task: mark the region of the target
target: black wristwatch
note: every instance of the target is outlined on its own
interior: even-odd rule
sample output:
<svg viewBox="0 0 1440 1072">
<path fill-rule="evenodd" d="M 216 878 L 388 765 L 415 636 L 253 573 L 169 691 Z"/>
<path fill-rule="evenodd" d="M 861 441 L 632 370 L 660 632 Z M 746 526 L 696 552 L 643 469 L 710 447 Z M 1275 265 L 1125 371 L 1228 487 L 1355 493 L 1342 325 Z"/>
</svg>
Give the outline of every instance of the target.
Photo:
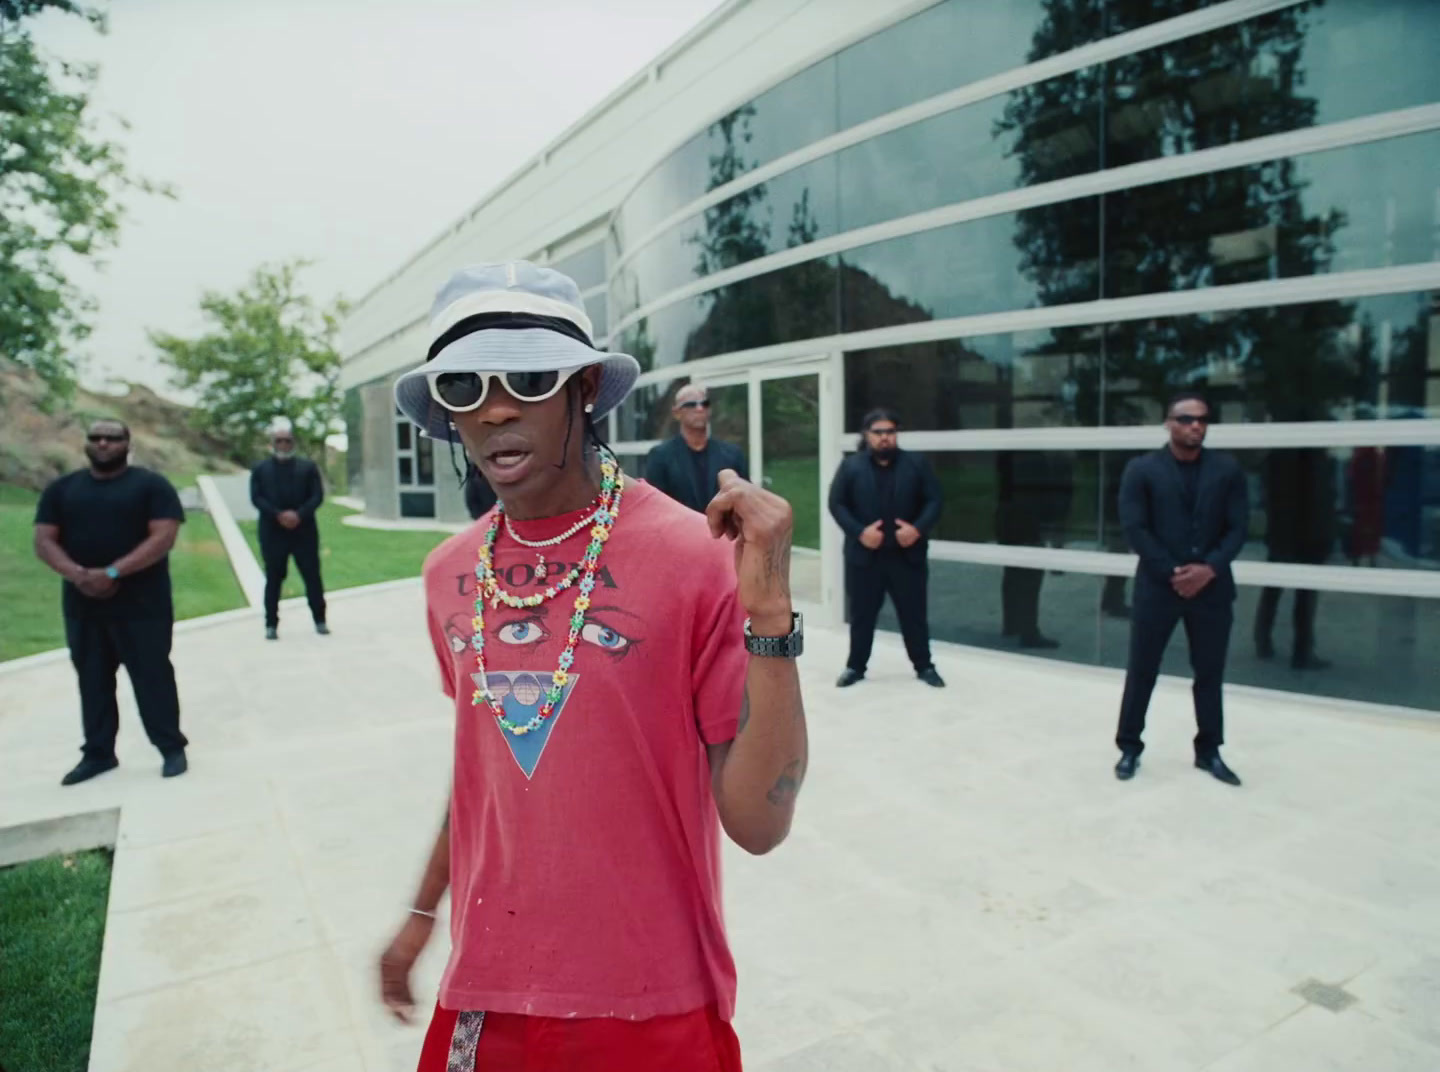
<svg viewBox="0 0 1440 1072">
<path fill-rule="evenodd" d="M 792 614 L 792 630 L 788 635 L 780 637 L 757 637 L 752 634 L 750 619 L 746 619 L 744 629 L 746 650 L 750 655 L 784 658 L 796 658 L 803 654 L 803 616 L 797 612 Z"/>
</svg>

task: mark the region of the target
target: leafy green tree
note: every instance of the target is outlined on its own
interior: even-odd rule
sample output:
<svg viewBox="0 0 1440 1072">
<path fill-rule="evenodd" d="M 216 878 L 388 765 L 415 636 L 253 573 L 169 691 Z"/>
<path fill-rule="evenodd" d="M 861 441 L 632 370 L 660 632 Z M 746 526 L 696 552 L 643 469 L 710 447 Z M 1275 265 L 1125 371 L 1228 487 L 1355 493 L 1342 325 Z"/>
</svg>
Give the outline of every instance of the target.
<svg viewBox="0 0 1440 1072">
<path fill-rule="evenodd" d="M 174 370 L 173 385 L 198 395 L 193 418 L 199 430 L 223 442 L 236 462 L 249 463 L 263 450 L 269 426 L 278 416 L 291 419 L 301 449 L 320 459 L 325 437 L 341 426 L 342 401 L 338 384 L 341 360 L 335 345 L 339 322 L 345 310 L 343 300 L 323 309 L 299 288 L 298 277 L 307 262 L 297 261 L 258 268 L 246 285 L 233 294 L 206 292 L 199 305 L 210 330 L 198 338 L 186 339 L 154 330 L 148 334 L 162 361 Z"/>
<path fill-rule="evenodd" d="M 123 148 L 100 134 L 91 99 L 99 69 L 93 65 L 50 60 L 36 45 L 25 22 L 48 9 L 83 17 L 103 34 L 106 22 L 99 12 L 73 0 L 0 0 L 0 352 L 38 373 L 50 387 L 50 402 L 66 400 L 74 390 L 77 363 L 74 349 L 90 334 L 95 302 L 70 280 L 77 258 L 94 258 L 117 242 L 123 211 L 119 197 L 131 188 L 170 195 L 170 190 L 135 177 L 127 170 Z"/>
</svg>

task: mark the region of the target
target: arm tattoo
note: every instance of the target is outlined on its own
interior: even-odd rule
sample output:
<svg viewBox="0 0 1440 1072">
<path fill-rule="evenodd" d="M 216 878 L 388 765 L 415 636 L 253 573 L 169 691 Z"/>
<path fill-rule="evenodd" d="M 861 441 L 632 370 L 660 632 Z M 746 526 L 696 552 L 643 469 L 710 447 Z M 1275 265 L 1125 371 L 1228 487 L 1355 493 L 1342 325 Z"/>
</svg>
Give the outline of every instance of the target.
<svg viewBox="0 0 1440 1072">
<path fill-rule="evenodd" d="M 797 759 L 788 764 L 767 794 L 767 798 L 771 804 L 780 807 L 793 804 L 798 795 L 804 773 L 802 760 Z"/>
<path fill-rule="evenodd" d="M 737 725 L 736 736 L 743 732 L 748 724 L 751 714 L 751 708 L 747 682 L 745 689 Z"/>
<path fill-rule="evenodd" d="M 790 549 L 788 545 L 782 546 L 773 546 L 767 549 L 765 559 L 765 567 L 767 576 L 772 579 L 777 580 L 788 589 L 790 574 L 789 564 L 790 558 Z"/>
</svg>

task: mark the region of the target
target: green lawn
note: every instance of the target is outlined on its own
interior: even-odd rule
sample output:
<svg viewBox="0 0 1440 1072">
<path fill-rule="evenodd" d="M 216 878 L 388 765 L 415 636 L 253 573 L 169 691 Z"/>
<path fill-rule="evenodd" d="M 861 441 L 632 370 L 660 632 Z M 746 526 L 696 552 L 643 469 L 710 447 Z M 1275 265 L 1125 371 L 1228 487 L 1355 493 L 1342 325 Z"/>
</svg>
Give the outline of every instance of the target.
<svg viewBox="0 0 1440 1072">
<path fill-rule="evenodd" d="M 111 853 L 105 849 L 81 854 L 51 857 L 0 870 L 0 1030 L 0 1067 L 9 1072 L 84 1072 L 88 1065 L 111 868 Z"/>
<path fill-rule="evenodd" d="M 794 515 L 794 527 L 793 544 L 798 547 L 820 549 L 821 497 L 818 456 L 784 458 L 764 462 L 766 488 L 790 502 Z"/>
<path fill-rule="evenodd" d="M 66 645 L 60 607 L 60 579 L 34 557 L 32 548 L 34 511 L 38 493 L 0 484 L 0 606 L 6 609 L 0 617 L 0 662 Z M 196 617 L 245 606 L 244 597 L 237 584 L 214 525 L 207 513 L 191 511 L 181 529 L 170 563 L 177 619 Z"/>
<path fill-rule="evenodd" d="M 320 530 L 322 580 L 327 591 L 419 576 L 425 556 L 447 536 L 442 532 L 386 531 L 343 525 L 342 518 L 355 512 L 327 500 L 316 515 Z M 304 596 L 303 584 L 292 561 L 282 594 L 286 597 Z M 258 561 L 260 557 L 256 521 L 238 523 Z"/>
</svg>

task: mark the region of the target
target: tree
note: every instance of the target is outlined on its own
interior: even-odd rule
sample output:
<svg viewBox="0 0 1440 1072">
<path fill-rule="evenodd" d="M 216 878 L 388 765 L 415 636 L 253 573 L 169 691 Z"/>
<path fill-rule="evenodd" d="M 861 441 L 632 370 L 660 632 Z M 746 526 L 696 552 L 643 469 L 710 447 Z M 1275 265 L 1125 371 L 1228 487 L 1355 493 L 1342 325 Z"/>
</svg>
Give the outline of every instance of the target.
<svg viewBox="0 0 1440 1072">
<path fill-rule="evenodd" d="M 98 72 L 94 65 L 50 61 L 35 45 L 24 21 L 48 9 L 75 14 L 105 33 L 104 16 L 74 0 L 0 0 L 0 352 L 40 374 L 50 389 L 52 402 L 70 397 L 78 368 L 73 348 L 90 334 L 95 302 L 71 281 L 67 269 L 74 257 L 93 258 L 116 243 L 123 213 L 119 196 L 130 188 L 170 195 L 169 190 L 130 175 L 121 146 L 101 136 L 90 103 Z"/>
<path fill-rule="evenodd" d="M 235 462 L 249 463 L 263 447 L 269 426 L 278 416 L 291 419 L 298 443 L 311 454 L 320 454 L 325 438 L 341 424 L 341 398 L 338 383 L 341 359 L 335 344 L 340 318 L 346 309 L 343 300 L 324 310 L 298 288 L 298 277 L 306 261 L 258 267 L 248 284 L 232 295 L 207 291 L 199 306 L 212 330 L 193 340 L 155 331 L 148 333 L 163 362 L 175 370 L 173 385 L 199 394 L 193 417 L 198 429 L 224 442 Z"/>
</svg>

